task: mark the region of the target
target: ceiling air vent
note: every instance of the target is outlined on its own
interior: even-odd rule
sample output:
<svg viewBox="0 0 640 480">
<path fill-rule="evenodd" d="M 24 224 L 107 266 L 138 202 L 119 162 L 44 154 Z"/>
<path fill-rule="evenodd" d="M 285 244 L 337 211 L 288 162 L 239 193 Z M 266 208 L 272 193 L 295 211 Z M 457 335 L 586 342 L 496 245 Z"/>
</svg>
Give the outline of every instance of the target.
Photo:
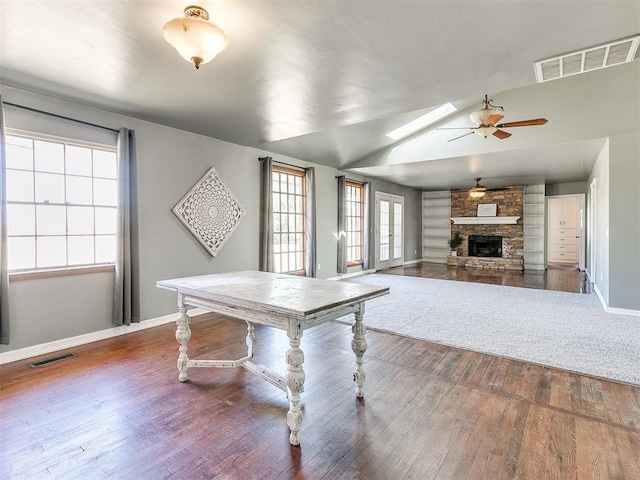
<svg viewBox="0 0 640 480">
<path fill-rule="evenodd" d="M 536 77 L 538 83 L 608 67 L 633 61 L 635 57 L 640 43 L 640 34 L 585 49 L 560 55 L 534 62 Z"/>
</svg>

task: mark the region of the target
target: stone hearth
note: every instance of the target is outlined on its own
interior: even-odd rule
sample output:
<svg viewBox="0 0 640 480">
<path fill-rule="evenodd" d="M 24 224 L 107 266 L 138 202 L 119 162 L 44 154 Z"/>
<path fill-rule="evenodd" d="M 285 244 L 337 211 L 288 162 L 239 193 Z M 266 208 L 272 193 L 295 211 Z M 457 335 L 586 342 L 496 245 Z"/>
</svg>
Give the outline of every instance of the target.
<svg viewBox="0 0 640 480">
<path fill-rule="evenodd" d="M 487 257 L 452 256 L 447 256 L 447 265 L 452 266 L 468 268 L 475 268 L 485 270 L 495 270 L 499 271 L 508 270 L 523 271 L 523 259 Z"/>
</svg>

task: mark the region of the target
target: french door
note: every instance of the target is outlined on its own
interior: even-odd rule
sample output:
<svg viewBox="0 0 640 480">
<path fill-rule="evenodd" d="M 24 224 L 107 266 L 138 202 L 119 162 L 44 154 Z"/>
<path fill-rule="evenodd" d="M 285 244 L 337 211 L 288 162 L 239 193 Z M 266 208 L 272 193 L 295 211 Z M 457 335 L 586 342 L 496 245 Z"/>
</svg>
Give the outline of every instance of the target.
<svg viewBox="0 0 640 480">
<path fill-rule="evenodd" d="M 375 194 L 375 268 L 379 270 L 403 265 L 404 253 L 404 197 L 377 192 Z"/>
</svg>

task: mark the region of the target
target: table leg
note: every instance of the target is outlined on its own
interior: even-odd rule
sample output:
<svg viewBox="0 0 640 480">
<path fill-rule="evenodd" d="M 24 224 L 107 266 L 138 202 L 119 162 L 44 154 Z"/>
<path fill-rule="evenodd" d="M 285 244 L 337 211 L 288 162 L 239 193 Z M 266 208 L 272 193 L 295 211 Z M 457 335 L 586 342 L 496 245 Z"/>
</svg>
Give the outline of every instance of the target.
<svg viewBox="0 0 640 480">
<path fill-rule="evenodd" d="M 366 327 L 363 322 L 364 308 L 364 303 L 362 303 L 359 310 L 355 314 L 355 324 L 352 326 L 353 338 L 351 343 L 352 349 L 356 357 L 356 369 L 354 373 L 354 380 L 356 384 L 356 397 L 364 397 L 364 386 L 366 375 L 363 366 L 364 363 L 363 356 L 367 348 L 367 344 L 365 336 L 366 332 Z"/>
<path fill-rule="evenodd" d="M 247 334 L 246 338 L 247 352 L 247 357 L 253 357 L 254 353 L 255 339 L 254 325 L 252 322 L 246 321 L 247 325 Z"/>
<path fill-rule="evenodd" d="M 287 416 L 287 424 L 290 429 L 290 443 L 293 445 L 299 445 L 299 431 L 301 428 L 303 415 L 300 405 L 300 395 L 304 390 L 305 374 L 302 365 L 304 361 L 304 354 L 300 347 L 300 343 L 302 335 L 302 329 L 296 326 L 288 328 L 288 335 L 290 344 L 290 348 L 286 354 L 287 372 L 286 370 L 285 379 L 288 390 L 288 395 L 290 406 Z"/>
<path fill-rule="evenodd" d="M 177 367 L 179 371 L 179 381 L 184 382 L 188 379 L 187 370 L 188 360 L 187 351 L 187 344 L 191 337 L 190 322 L 190 318 L 187 313 L 187 306 L 179 302 L 179 312 L 176 323 L 177 323 L 176 338 L 180 345 L 179 350 L 179 355 L 177 361 Z"/>
</svg>

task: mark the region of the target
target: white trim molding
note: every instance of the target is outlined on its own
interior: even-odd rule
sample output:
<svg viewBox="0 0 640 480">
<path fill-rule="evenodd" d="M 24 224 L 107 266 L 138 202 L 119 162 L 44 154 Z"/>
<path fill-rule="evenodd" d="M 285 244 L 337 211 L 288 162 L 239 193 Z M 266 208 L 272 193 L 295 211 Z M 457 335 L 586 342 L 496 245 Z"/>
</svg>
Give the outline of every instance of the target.
<svg viewBox="0 0 640 480">
<path fill-rule="evenodd" d="M 454 224 L 517 224 L 517 222 L 520 218 L 520 216 L 497 216 L 495 217 L 450 217 Z"/>
<path fill-rule="evenodd" d="M 413 260 L 403 262 L 403 266 L 406 266 L 420 263 L 423 261 L 422 258 L 421 258 Z"/>
<path fill-rule="evenodd" d="M 374 269 L 367 269 L 369 270 L 364 270 L 352 272 L 332 277 L 331 277 L 326 280 L 343 280 L 349 278 L 355 277 L 376 272 L 376 270 Z"/>
<path fill-rule="evenodd" d="M 139 323 L 115 327 L 46 343 L 0 353 L 0 365 L 71 348 L 93 342 L 135 332 L 173 322 L 176 320 L 178 314 L 176 313 L 161 317 L 145 320 Z M 189 309 L 188 315 L 192 318 L 210 312 L 202 308 Z"/>
<path fill-rule="evenodd" d="M 625 309 L 621 308 L 613 307 L 609 307 L 606 302 L 602 294 L 595 283 L 592 283 L 592 287 L 594 291 L 598 297 L 606 313 L 625 315 L 634 316 L 640 317 L 640 310 Z"/>
</svg>

